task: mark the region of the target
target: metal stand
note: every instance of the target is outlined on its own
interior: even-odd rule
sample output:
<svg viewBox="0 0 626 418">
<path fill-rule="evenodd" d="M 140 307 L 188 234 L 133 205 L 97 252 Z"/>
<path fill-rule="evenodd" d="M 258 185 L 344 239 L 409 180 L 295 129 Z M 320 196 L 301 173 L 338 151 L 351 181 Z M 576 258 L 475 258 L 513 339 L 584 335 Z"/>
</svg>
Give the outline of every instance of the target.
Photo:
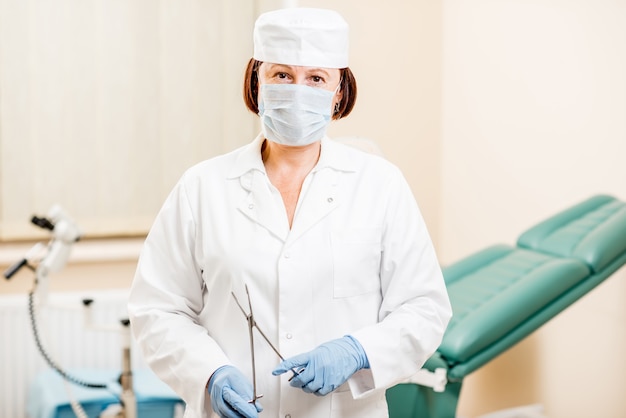
<svg viewBox="0 0 626 418">
<path fill-rule="evenodd" d="M 34 311 L 36 303 L 42 306 L 47 305 L 48 283 L 48 275 L 61 270 L 68 261 L 72 245 L 80 239 L 82 234 L 79 228 L 60 206 L 56 205 L 50 209 L 47 217 L 32 216 L 31 222 L 36 225 L 51 232 L 52 238 L 47 245 L 39 243 L 34 246 L 22 260 L 20 260 L 4 272 L 4 277 L 8 280 L 23 267 L 27 267 L 35 272 L 35 288 L 29 296 L 29 306 L 35 338 L 41 353 L 50 366 L 60 373 L 64 379 L 83 386 L 95 388 L 106 388 L 107 384 L 91 384 L 72 377 L 54 363 L 45 351 L 39 340 L 36 325 Z M 130 322 L 127 318 L 121 321 L 121 327 L 111 327 L 93 326 L 89 309 L 93 299 L 84 299 L 85 327 L 100 330 L 120 332 L 122 343 L 122 373 L 120 377 L 120 384 L 122 388 L 120 399 L 120 410 L 116 412 L 115 418 L 137 418 L 137 404 L 133 389 L 133 384 L 131 362 L 131 345 Z M 79 405 L 72 405 L 74 412 L 79 416 L 87 416 Z M 36 298 L 38 303 L 33 302 Z"/>
<path fill-rule="evenodd" d="M 131 354 L 130 343 L 131 339 L 130 332 L 130 321 L 127 319 L 123 319 L 121 323 L 126 332 L 123 333 L 122 356 L 122 373 L 120 378 L 120 382 L 122 389 L 121 399 L 122 409 L 118 415 L 118 418 L 137 418 L 137 405 L 135 395 L 133 389 L 133 383 L 131 361 Z"/>
</svg>

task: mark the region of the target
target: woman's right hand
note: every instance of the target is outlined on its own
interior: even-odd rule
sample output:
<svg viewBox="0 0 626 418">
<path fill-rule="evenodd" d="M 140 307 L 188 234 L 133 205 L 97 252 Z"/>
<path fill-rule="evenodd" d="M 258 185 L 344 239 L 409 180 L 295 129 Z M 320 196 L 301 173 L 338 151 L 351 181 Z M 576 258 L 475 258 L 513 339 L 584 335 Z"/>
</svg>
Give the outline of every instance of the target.
<svg viewBox="0 0 626 418">
<path fill-rule="evenodd" d="M 218 368 L 209 379 L 208 388 L 208 392 L 211 398 L 211 405 L 214 411 L 222 418 L 258 418 L 258 413 L 263 410 L 262 406 L 257 402 L 249 402 L 253 397 L 253 389 L 252 385 L 244 375 L 236 368 L 229 365 Z"/>
</svg>

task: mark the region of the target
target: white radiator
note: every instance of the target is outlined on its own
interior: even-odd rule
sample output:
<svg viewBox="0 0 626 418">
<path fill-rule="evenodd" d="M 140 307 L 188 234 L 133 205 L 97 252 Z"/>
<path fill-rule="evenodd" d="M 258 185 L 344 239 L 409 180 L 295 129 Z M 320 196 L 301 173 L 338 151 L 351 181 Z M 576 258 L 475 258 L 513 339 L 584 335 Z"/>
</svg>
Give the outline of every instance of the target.
<svg viewBox="0 0 626 418">
<path fill-rule="evenodd" d="M 88 298 L 93 299 L 92 310 L 93 324 L 117 328 L 120 320 L 127 317 L 126 305 L 127 289 L 117 291 L 102 291 L 53 293 L 49 294 L 47 307 L 40 309 L 38 327 L 41 340 L 53 361 L 63 368 L 92 368 L 121 369 L 121 334 L 117 332 L 93 331 L 85 328 L 82 300 Z M 0 295 L 0 325 L 2 332 L 2 342 L 0 346 L 0 418 L 25 418 L 29 388 L 36 374 L 49 367 L 37 349 L 28 312 L 28 295 Z M 146 366 L 134 346 L 132 352 L 132 362 L 133 368 Z"/>
</svg>

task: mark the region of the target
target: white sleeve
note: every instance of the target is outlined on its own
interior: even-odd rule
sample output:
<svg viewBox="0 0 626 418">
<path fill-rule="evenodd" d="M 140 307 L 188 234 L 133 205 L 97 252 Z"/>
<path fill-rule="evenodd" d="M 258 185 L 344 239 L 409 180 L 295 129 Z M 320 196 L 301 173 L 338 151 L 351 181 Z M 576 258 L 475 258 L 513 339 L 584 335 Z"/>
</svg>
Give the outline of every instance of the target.
<svg viewBox="0 0 626 418">
<path fill-rule="evenodd" d="M 183 177 L 168 196 L 149 233 L 142 250 L 131 290 L 128 308 L 133 333 L 146 361 L 156 374 L 174 390 L 186 403 L 188 408 L 202 416 L 207 416 L 208 395 L 205 387 L 210 376 L 219 366 L 230 363 L 224 353 L 198 322 L 198 315 L 203 307 L 204 284 L 199 266 L 195 258 L 196 223 L 193 217 Z"/>
<path fill-rule="evenodd" d="M 383 252 L 380 270 L 380 278 L 383 297 L 379 314 L 379 323 L 351 333 L 362 345 L 368 357 L 370 368 L 362 370 L 350 379 L 349 384 L 354 397 L 362 397 L 379 390 L 388 388 L 416 373 L 439 346 L 452 313 L 450 304 L 442 273 L 425 223 L 409 187 L 399 170 L 389 183 L 385 198 L 388 204 L 383 235 Z"/>
</svg>

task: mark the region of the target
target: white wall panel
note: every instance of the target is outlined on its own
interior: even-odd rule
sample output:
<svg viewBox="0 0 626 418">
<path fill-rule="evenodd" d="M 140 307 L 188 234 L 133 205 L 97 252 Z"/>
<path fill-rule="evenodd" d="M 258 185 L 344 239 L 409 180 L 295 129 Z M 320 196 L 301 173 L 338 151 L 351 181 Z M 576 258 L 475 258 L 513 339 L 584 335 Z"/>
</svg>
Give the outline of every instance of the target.
<svg viewBox="0 0 626 418">
<path fill-rule="evenodd" d="M 0 0 L 0 240 L 27 238 L 38 234 L 28 221 L 32 214 L 45 212 L 54 203 L 60 203 L 91 236 L 142 234 L 147 230 L 163 200 L 184 169 L 197 162 L 249 142 L 256 132 L 255 117 L 246 110 L 241 99 L 241 85 L 244 68 L 251 53 L 251 34 L 254 17 L 254 1 L 184 1 L 60 0 L 52 2 L 29 0 Z"/>
</svg>

